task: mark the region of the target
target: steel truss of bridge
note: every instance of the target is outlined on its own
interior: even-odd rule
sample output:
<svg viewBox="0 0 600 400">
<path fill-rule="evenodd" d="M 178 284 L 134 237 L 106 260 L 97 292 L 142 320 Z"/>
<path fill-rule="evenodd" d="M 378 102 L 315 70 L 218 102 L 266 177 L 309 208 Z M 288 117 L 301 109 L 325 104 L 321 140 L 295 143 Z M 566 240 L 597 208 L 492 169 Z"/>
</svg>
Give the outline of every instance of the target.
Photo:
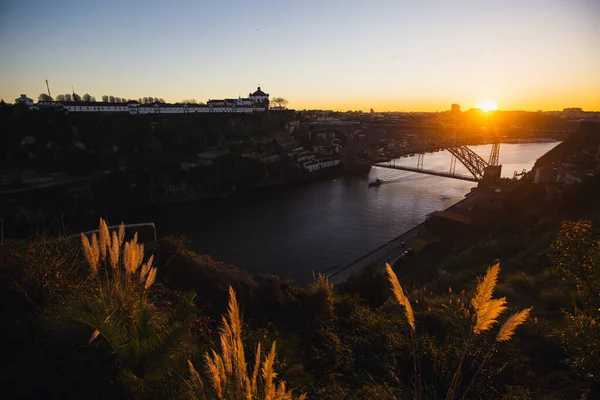
<svg viewBox="0 0 600 400">
<path fill-rule="evenodd" d="M 483 179 L 486 167 L 493 165 L 498 163 L 499 144 L 494 144 L 490 158 L 492 164 L 488 164 L 485 160 L 465 145 L 458 145 L 452 140 L 439 134 L 429 131 L 430 135 L 440 143 L 440 148 L 443 148 L 450 152 L 460 163 L 462 163 L 473 176 L 473 178 L 461 176 L 456 179 L 468 180 L 477 182 Z M 422 167 L 422 158 L 419 158 L 419 162 L 417 168 L 403 167 L 393 167 L 396 169 L 403 169 L 409 171 L 428 173 L 434 175 L 449 177 L 451 178 L 458 175 L 450 173 L 445 173 L 434 171 L 424 170 Z M 387 134 L 378 135 L 371 139 L 366 143 L 362 144 L 362 150 L 355 149 L 352 153 L 357 154 L 364 153 L 368 147 L 386 137 L 395 136 L 395 134 Z M 379 165 L 372 163 L 368 164 L 392 168 L 387 165 Z"/>
<path fill-rule="evenodd" d="M 455 179 L 472 182 L 479 182 L 478 178 L 462 175 L 439 171 L 430 170 L 405 166 L 401 166 L 384 163 L 369 163 L 368 165 L 385 168 L 414 172 L 422 173 L 437 176 Z"/>
</svg>

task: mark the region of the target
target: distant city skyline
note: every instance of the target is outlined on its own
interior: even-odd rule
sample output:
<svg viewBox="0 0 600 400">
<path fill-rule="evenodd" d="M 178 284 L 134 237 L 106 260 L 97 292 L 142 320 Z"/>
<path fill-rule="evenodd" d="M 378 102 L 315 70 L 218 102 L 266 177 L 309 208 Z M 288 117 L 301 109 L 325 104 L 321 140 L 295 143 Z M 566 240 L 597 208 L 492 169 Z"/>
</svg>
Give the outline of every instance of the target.
<svg viewBox="0 0 600 400">
<path fill-rule="evenodd" d="M 48 78 L 53 96 L 65 93 L 91 94 L 99 100 L 103 94 L 135 99 L 152 95 L 172 103 L 191 98 L 204 102 L 209 99 L 245 97 L 259 86 L 273 97 L 288 98 L 290 108 L 377 111 L 443 111 L 456 102 L 464 111 L 487 99 L 496 101 L 500 110 L 549 111 L 578 106 L 587 111 L 600 111 L 600 49 L 596 41 L 600 36 L 600 2 L 596 0 L 464 1 L 418 1 L 385 0 L 372 2 L 311 0 L 289 4 L 281 1 L 225 1 L 210 3 L 186 1 L 104 2 L 44 1 L 14 2 L 0 0 L 0 98 L 12 103 L 23 92 L 33 99 L 46 90 L 45 82 Z"/>
</svg>

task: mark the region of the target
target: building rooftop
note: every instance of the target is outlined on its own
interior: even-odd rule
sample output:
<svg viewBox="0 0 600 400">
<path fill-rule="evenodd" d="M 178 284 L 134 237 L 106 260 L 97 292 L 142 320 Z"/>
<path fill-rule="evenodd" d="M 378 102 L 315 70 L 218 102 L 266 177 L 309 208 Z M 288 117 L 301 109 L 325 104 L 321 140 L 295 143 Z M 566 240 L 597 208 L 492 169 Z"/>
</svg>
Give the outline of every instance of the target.
<svg viewBox="0 0 600 400">
<path fill-rule="evenodd" d="M 251 96 L 268 96 L 268 94 L 264 93 L 259 86 L 255 92 L 250 95 Z"/>
</svg>

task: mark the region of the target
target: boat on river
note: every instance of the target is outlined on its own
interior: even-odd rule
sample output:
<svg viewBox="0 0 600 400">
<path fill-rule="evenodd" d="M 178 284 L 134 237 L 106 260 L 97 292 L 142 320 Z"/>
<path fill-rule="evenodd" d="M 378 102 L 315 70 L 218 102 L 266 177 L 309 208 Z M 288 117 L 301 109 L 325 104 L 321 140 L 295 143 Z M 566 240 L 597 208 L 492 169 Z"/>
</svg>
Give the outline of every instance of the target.
<svg viewBox="0 0 600 400">
<path fill-rule="evenodd" d="M 378 178 L 374 181 L 369 183 L 368 185 L 369 187 L 373 187 L 380 186 L 383 182 L 384 181 Z"/>
</svg>

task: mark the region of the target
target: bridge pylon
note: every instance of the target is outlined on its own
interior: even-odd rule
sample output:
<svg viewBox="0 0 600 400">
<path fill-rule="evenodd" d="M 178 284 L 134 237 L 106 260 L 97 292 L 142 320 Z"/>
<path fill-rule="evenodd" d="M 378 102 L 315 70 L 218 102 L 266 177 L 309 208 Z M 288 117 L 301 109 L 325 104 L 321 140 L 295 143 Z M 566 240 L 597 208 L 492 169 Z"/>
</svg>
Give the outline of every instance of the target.
<svg viewBox="0 0 600 400">
<path fill-rule="evenodd" d="M 423 168 L 423 163 L 424 153 L 418 153 L 417 156 L 418 156 L 417 163 L 417 169 L 422 170 Z"/>
<path fill-rule="evenodd" d="M 452 153 L 451 155 L 450 168 L 449 173 L 451 174 L 455 174 L 456 164 L 457 159 Z"/>
<path fill-rule="evenodd" d="M 489 166 L 498 166 L 499 164 L 499 157 L 500 143 L 494 143 L 492 146 L 488 163 Z"/>
</svg>

